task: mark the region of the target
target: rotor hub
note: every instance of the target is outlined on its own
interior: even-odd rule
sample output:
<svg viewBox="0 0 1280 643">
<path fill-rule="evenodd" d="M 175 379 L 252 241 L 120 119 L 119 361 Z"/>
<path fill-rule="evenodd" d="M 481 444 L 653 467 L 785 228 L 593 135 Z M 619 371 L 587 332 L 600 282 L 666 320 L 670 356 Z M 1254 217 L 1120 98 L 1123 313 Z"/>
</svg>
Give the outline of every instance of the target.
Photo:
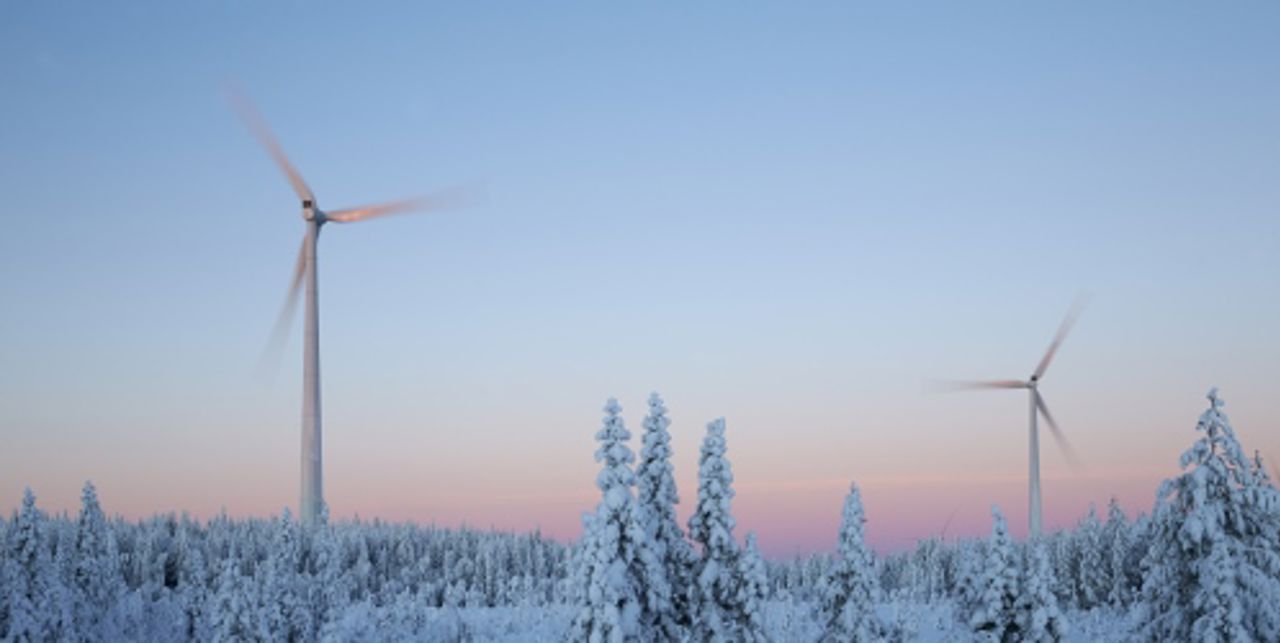
<svg viewBox="0 0 1280 643">
<path fill-rule="evenodd" d="M 318 219 L 320 216 L 318 208 L 316 206 L 314 201 L 309 199 L 304 199 L 302 202 L 302 215 L 305 220 L 310 221 Z"/>
</svg>

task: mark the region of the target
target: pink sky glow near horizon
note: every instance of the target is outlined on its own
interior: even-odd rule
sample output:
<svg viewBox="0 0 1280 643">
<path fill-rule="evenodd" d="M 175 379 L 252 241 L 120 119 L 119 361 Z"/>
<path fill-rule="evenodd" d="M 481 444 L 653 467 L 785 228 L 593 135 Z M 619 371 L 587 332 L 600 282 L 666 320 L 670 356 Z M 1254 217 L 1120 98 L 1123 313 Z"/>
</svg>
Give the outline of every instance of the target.
<svg viewBox="0 0 1280 643">
<path fill-rule="evenodd" d="M 857 480 L 865 503 L 868 541 L 881 553 L 907 550 L 923 537 L 982 538 L 990 531 L 990 506 L 1000 505 L 1016 537 L 1026 536 L 1027 487 L 1025 470 L 1003 463 L 976 462 L 973 470 L 937 464 L 946 460 L 944 452 L 921 458 L 922 471 L 898 471 L 868 463 L 866 476 L 819 475 L 839 459 L 816 459 L 812 468 L 775 465 L 779 457 L 794 462 L 800 449 L 786 449 L 784 453 L 760 452 L 734 433 L 730 422 L 728 455 L 734 465 L 736 497 L 733 504 L 739 540 L 754 531 L 765 553 L 774 559 L 833 550 L 842 503 L 851 478 Z M 327 495 L 336 517 L 521 531 L 539 529 L 543 534 L 567 542 L 579 536 L 581 514 L 592 509 L 599 498 L 592 483 L 595 468 L 588 455 L 586 466 L 534 470 L 503 466 L 495 470 L 503 476 L 470 475 L 448 467 L 431 475 L 415 468 L 412 455 L 387 459 L 380 466 L 343 456 L 330 459 Z M 200 492 L 214 471 L 195 464 L 185 468 L 159 467 L 128 472 L 108 471 L 94 479 L 106 510 L 131 520 L 169 511 L 206 519 L 224 510 L 233 517 L 278 515 L 283 507 L 294 507 L 292 480 L 260 459 L 245 460 L 241 475 L 228 480 L 221 496 Z M 1097 457 L 1079 469 L 1068 467 L 1049 445 L 1042 445 L 1045 526 L 1049 531 L 1075 525 L 1092 504 L 1104 520 L 1108 499 L 1115 495 L 1130 518 L 1151 509 L 1159 482 L 1177 472 L 1176 455 L 1194 439 L 1194 415 L 1175 441 L 1157 450 L 1168 465 L 1116 466 L 1126 458 Z M 41 507 L 52 512 L 77 510 L 80 483 L 73 481 L 74 462 L 37 473 L 34 486 Z M 695 494 L 691 440 L 673 424 L 677 451 L 675 459 L 682 523 L 693 509 Z M 0 505 L 14 509 L 20 490 L 12 476 L 5 476 L 11 493 Z M 996 451 L 1024 455 L 1026 445 L 1013 440 Z M 637 422 L 631 422 L 632 446 L 638 441 Z"/>
</svg>

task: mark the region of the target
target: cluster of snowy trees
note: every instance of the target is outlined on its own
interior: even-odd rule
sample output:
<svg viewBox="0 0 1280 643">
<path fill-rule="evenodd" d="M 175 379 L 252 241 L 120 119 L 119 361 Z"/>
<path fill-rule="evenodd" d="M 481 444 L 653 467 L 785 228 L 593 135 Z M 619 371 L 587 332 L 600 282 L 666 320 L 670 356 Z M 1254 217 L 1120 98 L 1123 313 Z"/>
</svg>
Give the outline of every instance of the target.
<svg viewBox="0 0 1280 643">
<path fill-rule="evenodd" d="M 606 402 L 602 427 L 596 434 L 596 459 L 602 466 L 596 481 L 602 496 L 596 511 L 583 517 L 584 533 L 571 566 L 575 614 L 568 637 L 575 641 L 685 640 L 750 642 L 767 640 L 760 606 L 767 597 L 768 571 L 751 535 L 742 547 L 733 536 L 735 525 L 731 510 L 733 476 L 726 455 L 725 421 L 721 418 L 709 423 L 700 453 L 698 503 L 688 523 L 688 539 L 677 521 L 675 506 L 679 501 L 674 481 L 667 410 L 657 393 L 650 396 L 638 464 L 628 444 L 630 437 L 615 398 Z"/>
<path fill-rule="evenodd" d="M 0 523 L 0 641 L 125 640 L 534 640 L 615 641 L 908 640 L 914 637 L 1000 641 L 1062 641 L 1072 629 L 1083 640 L 1208 641 L 1280 641 L 1280 497 L 1259 456 L 1246 457 L 1214 391 L 1197 427 L 1198 438 L 1181 458 L 1182 473 L 1163 483 L 1151 514 L 1131 521 L 1113 499 L 1103 521 L 1092 510 L 1075 526 L 1028 542 L 1014 543 L 997 508 L 989 538 L 957 541 L 923 540 L 911 551 L 879 557 L 865 544 L 861 491 L 853 484 L 845 500 L 835 556 L 817 554 L 787 562 L 764 562 L 751 535 L 739 543 L 731 508 L 734 493 L 723 419 L 708 424 L 699 456 L 697 503 L 684 528 L 678 519 L 667 409 L 656 394 L 650 397 L 637 459 L 617 401 L 609 400 L 596 438 L 600 502 L 584 519 L 583 539 L 569 547 L 539 536 L 354 521 L 304 527 L 291 518 L 198 521 L 170 515 L 132 523 L 105 517 L 92 484 L 85 484 L 79 515 L 46 516 L 28 490 L 19 509 Z M 1119 626 L 1089 630 L 1103 620 Z"/>
<path fill-rule="evenodd" d="M 1066 612 L 1104 612 L 1127 622 L 1124 638 L 1149 641 L 1280 641 L 1280 496 L 1259 455 L 1246 457 L 1223 410 L 1224 403 L 1215 389 L 1209 393 L 1210 407 L 1197 422 L 1198 440 L 1181 456 L 1182 473 L 1162 484 L 1153 512 L 1130 521 L 1113 498 L 1103 523 L 1092 509 L 1074 529 L 1056 532 L 1027 543 L 1013 543 L 999 509 L 994 510 L 991 536 L 987 539 L 945 543 L 937 539 L 921 540 L 913 551 L 887 556 L 865 567 L 874 569 L 874 580 L 863 585 L 884 594 L 886 603 L 948 603 L 955 607 L 957 619 L 982 640 L 1059 641 L 1067 636 Z M 831 584 L 849 573 L 845 539 L 850 510 L 848 505 L 840 542 L 841 556 L 834 560 L 817 555 L 771 566 L 770 594 L 783 600 L 813 602 L 831 594 Z M 877 640 L 879 635 L 842 636 L 840 640 Z"/>
<path fill-rule="evenodd" d="M 394 632 L 456 631 L 448 608 L 508 605 L 540 606 L 567 602 L 569 548 L 535 533 L 526 535 L 357 521 L 306 528 L 291 518 L 234 520 L 222 516 L 202 524 L 184 517 L 166 516 L 133 523 L 105 518 L 92 484 L 85 484 L 79 516 L 48 516 L 37 507 L 34 495 L 28 489 L 19 510 L 0 527 L 0 640 L 27 641 L 101 640 L 273 640 L 359 639 L 361 629 Z"/>
</svg>

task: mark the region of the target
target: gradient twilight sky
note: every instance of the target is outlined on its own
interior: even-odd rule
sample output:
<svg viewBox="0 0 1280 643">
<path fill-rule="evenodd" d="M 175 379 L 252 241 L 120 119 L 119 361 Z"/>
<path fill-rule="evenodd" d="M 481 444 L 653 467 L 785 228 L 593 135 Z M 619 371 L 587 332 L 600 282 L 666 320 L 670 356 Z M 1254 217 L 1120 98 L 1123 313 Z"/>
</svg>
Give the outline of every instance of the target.
<svg viewBox="0 0 1280 643">
<path fill-rule="evenodd" d="M 327 227 L 320 249 L 327 498 L 335 515 L 529 529 L 571 538 L 596 500 L 593 438 L 606 397 L 618 396 L 637 436 L 649 390 L 662 391 L 671 410 L 683 514 L 695 504 L 697 448 L 708 419 L 726 416 L 740 537 L 754 530 L 770 555 L 833 549 L 843 495 L 852 479 L 862 485 L 873 545 L 892 551 L 930 534 L 975 535 L 988 532 L 990 505 L 1000 503 L 1017 533 L 1026 533 L 1026 399 L 1023 393 L 926 394 L 929 378 L 1026 378 L 1077 292 L 1093 298 L 1041 388 L 1086 466 L 1074 471 L 1044 437 L 1046 526 L 1063 527 L 1115 493 L 1130 512 L 1149 509 L 1159 480 L 1175 472 L 1211 385 L 1220 386 L 1243 445 L 1280 458 L 1280 4 L 1263 2 L 748 4 L 228 2 L 11 3 L 0 23 L 0 510 L 11 511 L 29 484 L 47 510 L 75 509 L 82 481 L 95 480 L 107 509 L 131 517 L 171 511 L 265 515 L 297 504 L 301 347 L 297 328 L 273 382 L 254 372 L 286 288 L 302 223 L 290 187 L 230 110 L 219 89 L 232 78 L 254 98 L 325 207 L 357 205 L 478 179 L 489 186 L 486 203 L 468 211 Z"/>
</svg>

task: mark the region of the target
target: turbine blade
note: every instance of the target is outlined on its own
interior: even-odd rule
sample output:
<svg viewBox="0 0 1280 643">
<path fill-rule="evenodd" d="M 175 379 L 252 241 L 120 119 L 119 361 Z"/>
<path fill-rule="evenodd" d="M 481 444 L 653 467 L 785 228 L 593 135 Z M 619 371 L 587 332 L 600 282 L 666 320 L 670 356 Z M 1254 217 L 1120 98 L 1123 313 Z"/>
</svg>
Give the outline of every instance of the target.
<svg viewBox="0 0 1280 643">
<path fill-rule="evenodd" d="M 1078 297 L 1068 312 L 1047 351 L 1035 370 L 1033 377 L 1038 380 L 1042 378 L 1059 347 L 1075 323 L 1086 302 L 1085 297 Z"/>
<path fill-rule="evenodd" d="M 1049 411 L 1042 397 L 1037 391 L 1035 395 L 1036 404 L 1039 411 L 1046 421 L 1050 428 L 1054 438 L 1070 465 L 1077 468 L 1080 466 L 1080 462 L 1075 452 Z"/>
<path fill-rule="evenodd" d="M 942 528 L 941 533 L 940 540 L 945 541 L 946 536 L 949 526 L 952 522 L 957 513 L 958 509 L 954 509 L 948 517 Z"/>
<path fill-rule="evenodd" d="M 1023 381 L 1015 380 L 980 381 L 959 381 L 949 380 L 936 383 L 936 388 L 942 392 L 950 392 L 966 390 L 997 389 L 1022 389 L 1028 387 L 1028 383 Z"/>
<path fill-rule="evenodd" d="M 279 364 L 281 355 L 288 339 L 300 296 L 306 265 L 306 246 L 307 240 L 305 235 L 300 246 L 291 283 L 286 298 L 267 344 L 264 348 L 259 364 L 259 373 L 273 374 Z"/>
<path fill-rule="evenodd" d="M 425 196 L 386 203 L 325 212 L 325 220 L 334 222 L 345 223 L 361 221 L 393 214 L 412 212 L 435 212 L 461 208 L 473 204 L 477 199 L 477 191 L 471 188 L 454 187 Z"/>
<path fill-rule="evenodd" d="M 254 136 L 266 149 L 291 184 L 295 192 L 301 200 L 315 202 L 314 195 L 300 174 L 289 160 L 265 121 L 246 95 L 233 88 L 229 87 L 225 90 L 229 100 L 239 116 Z"/>
</svg>

